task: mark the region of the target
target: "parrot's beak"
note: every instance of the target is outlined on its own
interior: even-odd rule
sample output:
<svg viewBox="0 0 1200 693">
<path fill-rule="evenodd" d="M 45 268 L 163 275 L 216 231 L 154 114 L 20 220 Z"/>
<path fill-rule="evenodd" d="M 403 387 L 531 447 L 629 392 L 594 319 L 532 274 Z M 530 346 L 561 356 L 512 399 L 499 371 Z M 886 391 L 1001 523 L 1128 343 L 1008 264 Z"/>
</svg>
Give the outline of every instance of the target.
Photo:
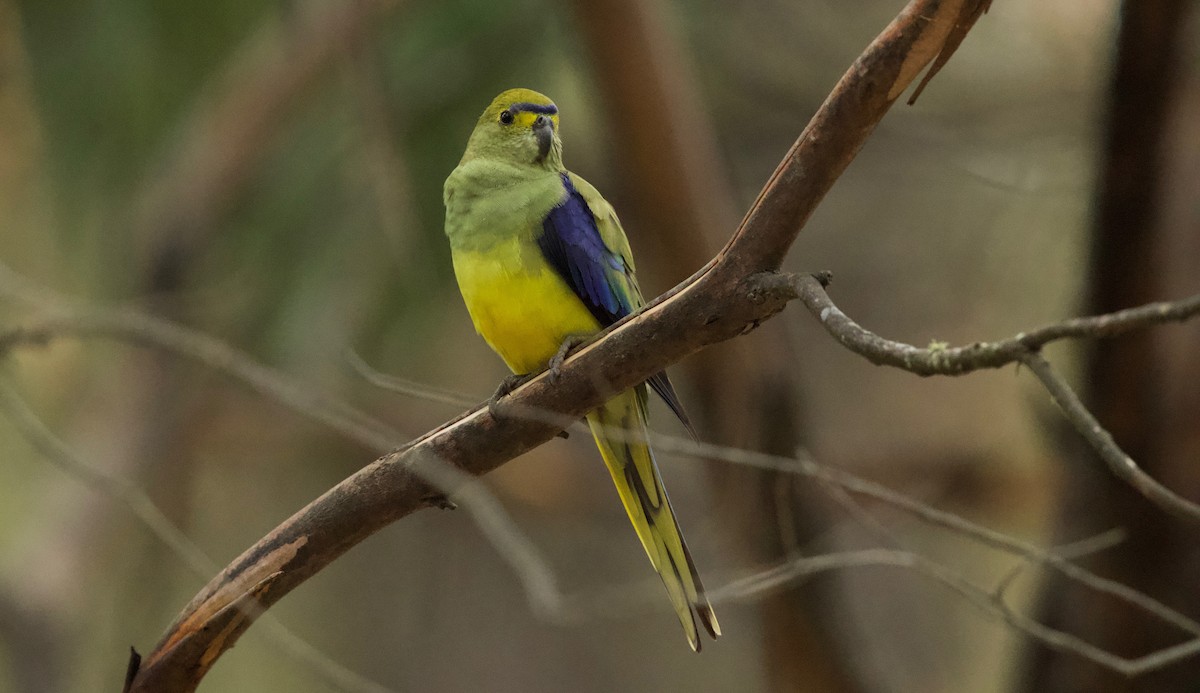
<svg viewBox="0 0 1200 693">
<path fill-rule="evenodd" d="M 553 137 L 553 123 L 551 119 L 544 115 L 539 115 L 532 125 L 532 129 L 537 139 L 539 152 L 536 160 L 538 163 L 543 162 L 551 149 Z"/>
</svg>

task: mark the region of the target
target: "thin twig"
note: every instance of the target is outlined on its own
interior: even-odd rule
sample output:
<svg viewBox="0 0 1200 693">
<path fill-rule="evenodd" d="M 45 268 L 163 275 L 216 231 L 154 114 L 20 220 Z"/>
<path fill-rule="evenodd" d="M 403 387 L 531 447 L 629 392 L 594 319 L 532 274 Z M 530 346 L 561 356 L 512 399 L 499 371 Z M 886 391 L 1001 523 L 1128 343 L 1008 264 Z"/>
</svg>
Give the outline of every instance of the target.
<svg viewBox="0 0 1200 693">
<path fill-rule="evenodd" d="M 84 462 L 44 425 L 6 379 L 0 379 L 0 409 L 22 436 L 47 460 L 86 487 L 99 493 L 124 506 L 194 573 L 201 576 L 209 574 L 214 564 L 153 502 L 140 488 L 124 479 L 109 474 Z"/>
<path fill-rule="evenodd" d="M 539 549 L 516 525 L 494 496 L 486 491 L 481 480 L 468 474 L 457 468 L 431 456 L 425 456 L 415 464 L 420 475 L 438 488 L 453 489 L 449 496 L 452 501 L 460 502 L 502 559 L 508 564 L 524 588 L 527 600 L 536 615 L 548 621 L 563 623 L 571 621 L 556 575 Z"/>
<path fill-rule="evenodd" d="M 1191 522 L 1200 522 L 1200 505 L 1181 497 L 1155 480 L 1143 471 L 1134 460 L 1117 445 L 1107 430 L 1102 427 L 1066 381 L 1039 352 L 1029 352 L 1020 359 L 1032 371 L 1047 390 L 1061 411 L 1081 435 L 1106 463 L 1115 476 L 1128 484 L 1156 505 L 1175 516 Z"/>
<path fill-rule="evenodd" d="M 67 310 L 58 315 L 38 319 L 23 326 L 0 331 L 0 357 L 19 346 L 43 346 L 60 337 L 103 337 L 166 350 L 191 359 L 245 383 L 254 391 L 317 421 L 376 451 L 390 450 L 408 438 L 403 433 L 358 410 L 344 401 L 325 395 L 278 371 L 260 364 L 247 354 L 206 333 L 130 310 L 93 308 L 82 310 Z"/>
<path fill-rule="evenodd" d="M 993 591 L 967 578 L 957 570 L 908 550 L 880 548 L 871 548 L 789 558 L 780 564 L 727 582 L 709 591 L 709 597 L 716 603 L 759 600 L 767 593 L 820 573 L 838 570 L 889 567 L 909 570 L 939 583 L 955 592 L 982 612 L 999 620 L 1013 630 L 1049 647 L 1081 657 L 1126 676 L 1137 676 L 1200 654 L 1200 638 L 1194 637 L 1172 646 L 1135 658 L 1122 657 L 1085 641 L 1078 637 L 1045 625 L 1014 611 Z M 615 586 L 589 598 L 572 597 L 569 603 L 592 606 L 574 610 L 605 617 L 619 616 L 623 606 L 659 603 L 654 598 L 657 587 L 648 580 L 634 585 Z M 1096 541 L 1095 549 L 1103 544 L 1098 537 L 1084 541 Z"/>
<path fill-rule="evenodd" d="M 938 345 L 923 349 L 884 338 L 863 328 L 837 308 L 825 291 L 829 275 L 798 275 L 794 281 L 798 296 L 832 336 L 849 349 L 878 365 L 889 365 L 921 375 L 959 375 L 983 368 L 996 368 L 1014 362 L 1024 363 L 1035 374 L 1071 423 L 1116 475 L 1152 502 L 1173 515 L 1191 522 L 1200 522 L 1200 505 L 1178 495 L 1149 476 L 1115 442 L 1065 381 L 1040 354 L 1040 348 L 1053 341 L 1066 338 L 1109 337 L 1150 325 L 1186 320 L 1200 313 L 1200 294 L 1179 301 L 1154 303 L 1098 316 L 1074 319 L 1051 325 L 1001 341 L 954 348 Z"/>
<path fill-rule="evenodd" d="M 1075 561 L 1087 556 L 1095 554 L 1121 544 L 1128 538 L 1128 532 L 1122 528 L 1113 528 L 1099 534 L 1053 548 L 1050 553 L 1068 561 Z M 1011 570 L 1002 577 L 993 590 L 993 595 L 998 599 L 1003 599 L 1016 579 L 1030 567 L 1037 564 L 1029 560 L 1023 560 L 1015 565 Z"/>
<path fill-rule="evenodd" d="M 775 568 L 754 574 L 719 587 L 709 594 L 716 601 L 758 598 L 763 593 L 780 587 L 792 581 L 828 571 L 872 567 L 892 567 L 910 570 L 933 580 L 952 590 L 985 613 L 1001 620 L 1011 628 L 1046 646 L 1082 657 L 1126 676 L 1134 676 L 1167 666 L 1200 653 L 1200 638 L 1194 638 L 1135 659 L 1121 657 L 1089 643 L 1074 635 L 1054 629 L 1013 611 L 992 592 L 970 580 L 954 569 L 909 551 L 875 548 L 794 558 Z"/>
<path fill-rule="evenodd" d="M 862 327 L 839 309 L 828 296 L 825 288 L 831 277 L 826 273 L 816 275 L 798 275 L 793 278 L 798 298 L 836 340 L 848 349 L 875 364 L 895 367 L 922 376 L 943 375 L 956 376 L 982 369 L 998 368 L 1021 360 L 1024 355 L 1054 341 L 1071 338 L 1108 338 L 1156 324 L 1183 321 L 1200 314 L 1200 294 L 1176 301 L 1152 303 L 1104 315 L 1076 318 L 1020 333 L 1010 338 L 994 342 L 983 342 L 957 347 L 935 343 L 926 349 L 882 337 Z"/>
<path fill-rule="evenodd" d="M 846 513 L 864 529 L 875 536 L 879 543 L 897 549 L 908 548 L 893 529 L 886 525 L 842 486 L 830 479 L 819 478 L 815 479 L 821 487 L 823 492 L 842 508 Z M 803 450 L 797 454 L 804 455 Z"/>
<path fill-rule="evenodd" d="M 1187 633 L 1200 636 L 1200 624 L 1147 595 L 1122 584 L 1097 575 L 1056 554 L 1019 539 L 974 523 L 960 516 L 933 507 L 874 482 L 862 479 L 846 472 L 822 466 L 806 455 L 800 455 L 795 459 L 695 442 L 690 440 L 651 434 L 649 440 L 657 450 L 698 456 L 702 458 L 785 471 L 835 484 L 854 494 L 867 497 L 904 511 L 929 524 L 947 529 L 990 547 L 1049 567 L 1089 588 L 1126 602 L 1155 616 Z"/>
<path fill-rule="evenodd" d="M 346 349 L 346 360 L 354 371 L 369 383 L 387 391 L 417 398 L 427 401 L 458 407 L 472 407 L 478 403 L 478 398 L 436 387 L 381 372 L 368 364 L 354 349 Z"/>
</svg>

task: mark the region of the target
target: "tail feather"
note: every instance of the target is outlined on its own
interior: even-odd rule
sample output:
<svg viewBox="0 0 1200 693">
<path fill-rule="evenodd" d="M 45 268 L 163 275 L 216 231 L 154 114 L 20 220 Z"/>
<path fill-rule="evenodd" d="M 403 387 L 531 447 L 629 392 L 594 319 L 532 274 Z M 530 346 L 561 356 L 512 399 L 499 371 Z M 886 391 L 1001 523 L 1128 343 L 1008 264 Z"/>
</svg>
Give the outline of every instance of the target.
<svg viewBox="0 0 1200 693">
<path fill-rule="evenodd" d="M 692 648 L 697 651 L 701 648 L 696 618 L 712 638 L 720 636 L 720 628 L 673 512 L 651 451 L 644 441 L 646 430 L 645 392 L 641 388 L 622 393 L 587 416 L 598 447 L 616 485 L 618 493 L 646 553 L 665 585 L 671 602 Z"/>
</svg>

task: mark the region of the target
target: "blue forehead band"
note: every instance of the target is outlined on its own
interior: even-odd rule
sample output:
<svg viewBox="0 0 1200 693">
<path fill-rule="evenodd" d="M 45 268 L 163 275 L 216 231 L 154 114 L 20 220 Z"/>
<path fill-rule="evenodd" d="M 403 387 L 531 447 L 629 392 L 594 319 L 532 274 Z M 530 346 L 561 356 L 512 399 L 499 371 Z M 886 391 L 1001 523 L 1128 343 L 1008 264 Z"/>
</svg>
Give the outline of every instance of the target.
<svg viewBox="0 0 1200 693">
<path fill-rule="evenodd" d="M 519 102 L 511 105 L 508 110 L 515 112 L 529 112 L 550 115 L 556 115 L 558 112 L 557 106 L 553 104 L 543 105 L 526 102 Z"/>
</svg>

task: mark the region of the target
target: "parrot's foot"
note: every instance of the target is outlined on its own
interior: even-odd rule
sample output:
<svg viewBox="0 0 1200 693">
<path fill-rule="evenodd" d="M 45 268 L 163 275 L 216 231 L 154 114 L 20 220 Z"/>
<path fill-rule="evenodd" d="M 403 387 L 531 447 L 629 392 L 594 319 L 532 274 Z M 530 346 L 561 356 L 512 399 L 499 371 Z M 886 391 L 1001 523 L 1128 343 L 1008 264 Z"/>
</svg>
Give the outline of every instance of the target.
<svg viewBox="0 0 1200 693">
<path fill-rule="evenodd" d="M 489 414 L 494 418 L 498 420 L 505 418 L 499 411 L 498 404 L 499 400 L 509 394 L 514 390 L 530 380 L 535 374 L 528 373 L 526 374 L 515 374 L 507 376 L 501 381 L 494 393 L 487 401 L 487 406 Z"/>
<path fill-rule="evenodd" d="M 537 375 L 535 372 L 528 374 L 515 374 L 507 376 L 503 379 L 492 396 L 488 399 L 487 404 L 488 413 L 496 420 L 502 420 L 508 417 L 499 411 L 498 401 Z M 569 434 L 566 430 L 557 432 L 556 436 L 565 439 L 569 438 Z"/>
<path fill-rule="evenodd" d="M 572 335 L 564 339 L 557 352 L 548 362 L 548 369 L 550 381 L 554 384 L 559 379 L 562 367 L 571 350 L 587 341 L 588 337 L 583 335 Z"/>
</svg>

